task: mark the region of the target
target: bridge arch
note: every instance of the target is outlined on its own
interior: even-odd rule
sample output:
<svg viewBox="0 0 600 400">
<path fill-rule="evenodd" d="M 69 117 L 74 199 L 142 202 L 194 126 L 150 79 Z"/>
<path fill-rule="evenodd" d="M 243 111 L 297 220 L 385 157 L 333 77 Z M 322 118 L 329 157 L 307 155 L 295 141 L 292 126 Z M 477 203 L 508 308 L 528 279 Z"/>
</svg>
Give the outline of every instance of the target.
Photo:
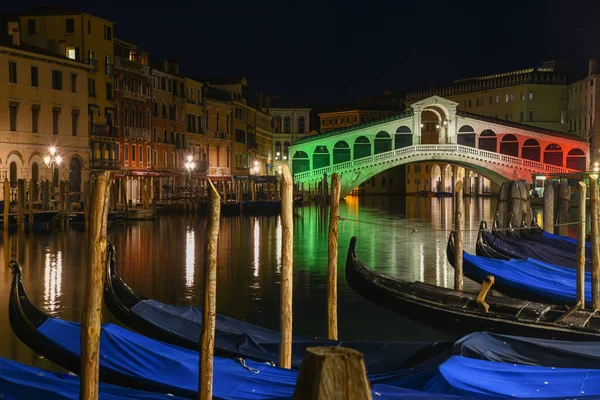
<svg viewBox="0 0 600 400">
<path fill-rule="evenodd" d="M 292 169 L 294 173 L 298 173 L 308 171 L 310 171 L 310 159 L 307 153 L 303 151 L 295 151 L 292 161 Z"/>
<path fill-rule="evenodd" d="M 412 133 L 411 128 L 405 125 L 401 125 L 403 126 L 398 127 L 394 136 L 394 148 L 397 149 L 410 146 L 412 145 Z"/>
<path fill-rule="evenodd" d="M 544 163 L 563 167 L 563 150 L 561 146 L 555 143 L 553 143 L 546 146 L 544 150 Z"/>
<path fill-rule="evenodd" d="M 354 160 L 370 156 L 372 155 L 371 147 L 371 143 L 367 136 L 360 136 L 355 139 L 354 146 Z"/>
<path fill-rule="evenodd" d="M 464 125 L 459 128 L 457 135 L 457 143 L 461 145 L 472 147 L 476 147 L 476 134 L 474 128 L 470 125 Z"/>
<path fill-rule="evenodd" d="M 585 153 L 581 149 L 575 148 L 570 150 L 567 154 L 566 167 L 569 168 L 584 171 L 586 170 L 587 162 Z"/>
<path fill-rule="evenodd" d="M 331 164 L 330 155 L 329 149 L 325 146 L 317 146 L 313 153 L 313 169 L 316 169 L 326 167 Z"/>
<path fill-rule="evenodd" d="M 534 139 L 528 139 L 523 143 L 521 151 L 522 155 L 521 156 L 522 158 L 534 161 L 541 162 L 541 147 L 538 141 Z"/>
<path fill-rule="evenodd" d="M 497 138 L 496 134 L 493 130 L 489 129 L 485 129 L 480 133 L 479 138 L 479 144 L 478 148 L 484 150 L 493 152 L 497 152 Z"/>
<path fill-rule="evenodd" d="M 431 170 L 430 181 L 431 179 L 431 190 L 436 192 L 440 192 L 441 190 L 441 169 L 440 167 L 437 163 L 432 165 Z"/>
<path fill-rule="evenodd" d="M 377 154 L 389 151 L 392 149 L 392 139 L 390 135 L 385 131 L 381 131 L 376 134 L 374 141 L 374 154 Z"/>
<path fill-rule="evenodd" d="M 500 153 L 503 154 L 515 157 L 519 157 L 519 142 L 517 138 L 514 134 L 505 134 L 502 138 L 500 142 Z"/>
<path fill-rule="evenodd" d="M 351 161 L 351 150 L 349 145 L 345 140 L 341 140 L 336 142 L 334 146 L 333 153 L 333 163 L 334 165 L 345 162 Z"/>
</svg>

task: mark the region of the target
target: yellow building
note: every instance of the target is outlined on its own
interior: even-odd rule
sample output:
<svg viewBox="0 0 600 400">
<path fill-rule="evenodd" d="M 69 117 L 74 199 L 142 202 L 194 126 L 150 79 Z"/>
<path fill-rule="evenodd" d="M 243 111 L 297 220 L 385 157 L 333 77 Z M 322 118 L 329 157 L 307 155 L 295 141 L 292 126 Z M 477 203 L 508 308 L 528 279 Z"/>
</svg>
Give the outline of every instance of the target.
<svg viewBox="0 0 600 400">
<path fill-rule="evenodd" d="M 114 43 L 113 39 L 114 25 L 111 21 L 65 7 L 46 6 L 35 8 L 18 14 L 22 42 L 42 48 L 50 52 L 91 65 L 87 78 L 88 95 L 88 128 L 92 153 L 92 170 L 119 169 L 116 151 L 116 136 L 113 129 L 114 115 L 114 87 L 113 83 Z"/>
<path fill-rule="evenodd" d="M 187 147 L 188 153 L 193 156 L 197 166 L 196 173 L 207 173 L 207 168 L 206 159 L 202 158 L 208 144 L 208 138 L 204 135 L 203 131 L 206 115 L 206 111 L 204 106 L 202 93 L 203 89 L 203 83 L 187 77 L 185 79 L 185 94 L 186 98 L 185 109 L 185 119 L 186 123 L 185 127 Z"/>
<path fill-rule="evenodd" d="M 205 149 L 201 155 L 200 159 L 206 161 L 207 165 L 207 174 L 214 180 L 221 180 L 228 181 L 232 180 L 232 132 L 232 118 L 233 108 L 230 102 L 205 97 L 204 102 L 206 109 L 206 116 L 203 131 L 206 141 Z"/>
<path fill-rule="evenodd" d="M 8 177 L 12 185 L 16 185 L 18 179 L 32 180 L 36 182 L 46 179 L 53 181 L 55 185 L 61 180 L 69 180 L 71 192 L 81 192 L 81 180 L 87 180 L 89 172 L 89 139 L 87 129 L 87 76 L 90 66 L 55 54 L 20 41 L 18 24 L 13 23 L 8 25 L 12 34 L 11 41 L 0 45 L 0 92 L 4 98 L 4 106 L 0 108 L 0 162 L 2 166 L 2 179 Z M 46 156 L 50 156 L 50 146 L 55 148 L 55 160 L 60 162 L 52 172 L 52 164 L 47 165 L 44 160 Z"/>
<path fill-rule="evenodd" d="M 399 111 L 364 110 L 350 110 L 346 111 L 340 111 L 319 113 L 321 133 L 365 123 L 383 118 L 387 116 L 399 114 Z"/>
</svg>

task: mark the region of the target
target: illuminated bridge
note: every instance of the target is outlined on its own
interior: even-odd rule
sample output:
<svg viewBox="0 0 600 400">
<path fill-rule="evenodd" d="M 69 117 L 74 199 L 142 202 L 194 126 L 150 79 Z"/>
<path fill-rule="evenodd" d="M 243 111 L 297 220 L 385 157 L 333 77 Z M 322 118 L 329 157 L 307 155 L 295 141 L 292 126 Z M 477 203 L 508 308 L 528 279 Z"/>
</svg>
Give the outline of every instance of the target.
<svg viewBox="0 0 600 400">
<path fill-rule="evenodd" d="M 290 148 L 292 173 L 296 184 L 322 182 L 325 173 L 329 176 L 336 171 L 340 175 L 342 196 L 377 174 L 393 167 L 416 162 L 436 162 L 459 165 L 475 171 L 499 185 L 508 179 L 524 179 L 530 182 L 532 174 L 575 172 L 588 169 L 588 141 L 577 136 L 464 112 L 456 110 L 458 103 L 434 95 L 414 104 L 403 114 L 368 123 L 303 138 L 294 143 Z M 439 131 L 437 144 L 421 144 L 421 114 L 426 111 L 432 112 L 437 117 Z"/>
</svg>

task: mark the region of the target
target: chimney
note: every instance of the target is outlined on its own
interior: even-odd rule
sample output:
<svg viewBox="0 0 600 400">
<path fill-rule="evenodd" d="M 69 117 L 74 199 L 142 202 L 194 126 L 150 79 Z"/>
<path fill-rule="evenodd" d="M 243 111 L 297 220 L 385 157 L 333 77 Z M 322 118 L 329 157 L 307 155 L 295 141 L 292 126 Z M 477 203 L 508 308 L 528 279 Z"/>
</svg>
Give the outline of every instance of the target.
<svg viewBox="0 0 600 400">
<path fill-rule="evenodd" d="M 265 99 L 265 104 L 266 114 L 270 114 L 270 106 L 271 100 L 270 96 L 266 96 Z"/>
<path fill-rule="evenodd" d="M 21 42 L 19 27 L 17 22 L 9 22 L 8 25 L 8 32 L 12 37 L 12 44 L 15 46 L 20 46 Z"/>
<path fill-rule="evenodd" d="M 263 110 L 263 94 L 259 92 L 258 94 L 257 92 L 257 106 L 258 110 L 262 112 Z"/>
<path fill-rule="evenodd" d="M 589 62 L 589 67 L 588 76 L 591 76 L 595 74 L 596 72 L 596 59 L 590 59 Z"/>
</svg>

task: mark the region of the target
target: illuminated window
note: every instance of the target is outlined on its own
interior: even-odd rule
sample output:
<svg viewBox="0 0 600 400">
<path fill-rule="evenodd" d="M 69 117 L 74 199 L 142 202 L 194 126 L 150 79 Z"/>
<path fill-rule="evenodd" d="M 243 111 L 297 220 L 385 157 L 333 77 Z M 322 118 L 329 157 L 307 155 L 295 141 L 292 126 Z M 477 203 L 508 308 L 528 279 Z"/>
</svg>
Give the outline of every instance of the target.
<svg viewBox="0 0 600 400">
<path fill-rule="evenodd" d="M 66 56 L 71 59 L 75 60 L 76 59 L 76 55 L 75 48 L 69 48 L 68 47 Z"/>
<path fill-rule="evenodd" d="M 499 102 L 499 95 L 496 95 L 495 99 L 495 103 L 498 104 Z"/>
<path fill-rule="evenodd" d="M 560 111 L 560 119 L 561 123 L 566 123 L 566 111 L 562 110 L 564 111 Z"/>
<path fill-rule="evenodd" d="M 506 94 L 505 97 L 505 102 L 507 103 L 509 100 L 509 94 Z"/>
<path fill-rule="evenodd" d="M 522 91 L 520 93 L 520 98 L 521 100 L 525 100 L 525 93 L 526 92 Z"/>
<path fill-rule="evenodd" d="M 534 93 L 535 92 L 531 91 L 529 93 L 529 100 L 534 100 Z"/>
</svg>

